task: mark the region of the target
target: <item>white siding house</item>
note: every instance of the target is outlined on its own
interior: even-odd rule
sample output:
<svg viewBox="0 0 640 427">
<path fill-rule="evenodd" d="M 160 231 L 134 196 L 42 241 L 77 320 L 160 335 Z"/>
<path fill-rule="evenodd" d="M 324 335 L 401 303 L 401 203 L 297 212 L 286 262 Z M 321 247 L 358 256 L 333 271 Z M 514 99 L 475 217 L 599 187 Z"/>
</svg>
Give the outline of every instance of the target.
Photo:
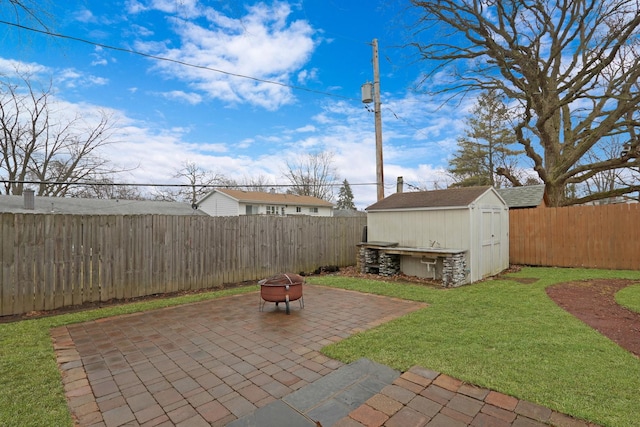
<svg viewBox="0 0 640 427">
<path fill-rule="evenodd" d="M 309 196 L 303 196 L 288 194 L 282 194 L 270 192 L 259 192 L 230 189 L 217 189 L 212 191 L 197 202 L 198 209 L 212 216 L 266 215 L 294 215 L 333 216 L 333 204 L 321 199 Z"/>
<path fill-rule="evenodd" d="M 367 232 L 367 242 L 375 247 L 375 241 L 388 247 L 382 251 L 400 254 L 400 270 L 406 274 L 421 277 L 443 278 L 443 260 L 455 253 L 464 254 L 465 260 L 464 283 L 470 283 L 498 273 L 509 267 L 508 233 L 509 229 L 508 206 L 493 187 L 471 187 L 432 191 L 396 193 L 368 207 Z"/>
</svg>

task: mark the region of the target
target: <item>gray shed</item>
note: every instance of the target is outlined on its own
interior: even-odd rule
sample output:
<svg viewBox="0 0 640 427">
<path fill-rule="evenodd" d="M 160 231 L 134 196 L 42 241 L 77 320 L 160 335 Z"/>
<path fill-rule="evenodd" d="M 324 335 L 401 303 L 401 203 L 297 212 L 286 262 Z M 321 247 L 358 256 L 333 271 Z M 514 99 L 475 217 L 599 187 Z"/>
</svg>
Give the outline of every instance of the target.
<svg viewBox="0 0 640 427">
<path fill-rule="evenodd" d="M 509 266 L 509 217 L 507 204 L 493 187 L 467 187 L 430 191 L 396 193 L 368 207 L 367 232 L 367 241 L 361 243 L 360 254 L 361 269 L 373 273 L 376 269 L 382 274 L 392 274 L 396 269 L 408 275 L 441 280 L 445 286 L 456 286 L 477 281 L 499 273 Z"/>
</svg>

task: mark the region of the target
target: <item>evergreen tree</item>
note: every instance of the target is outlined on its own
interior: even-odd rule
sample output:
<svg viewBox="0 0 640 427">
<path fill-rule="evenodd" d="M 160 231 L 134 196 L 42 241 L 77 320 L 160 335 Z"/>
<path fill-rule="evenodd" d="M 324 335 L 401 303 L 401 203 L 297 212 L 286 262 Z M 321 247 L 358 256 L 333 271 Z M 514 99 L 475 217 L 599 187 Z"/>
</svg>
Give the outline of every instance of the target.
<svg viewBox="0 0 640 427">
<path fill-rule="evenodd" d="M 458 139 L 458 149 L 450 163 L 449 171 L 456 181 L 454 185 L 460 187 L 484 185 L 499 187 L 509 180 L 512 185 L 520 185 L 515 172 L 516 156 L 522 152 L 512 150 L 508 147 L 516 142 L 515 133 L 509 125 L 511 116 L 509 111 L 502 101 L 502 97 L 493 89 L 482 93 L 472 111 L 472 116 L 466 121 L 467 129 L 464 136 Z M 499 169 L 501 173 L 497 173 Z"/>
<path fill-rule="evenodd" d="M 346 210 L 350 209 L 351 210 L 355 210 L 356 208 L 353 201 L 354 197 L 351 188 L 346 178 L 339 190 L 338 198 L 336 208 Z"/>
</svg>

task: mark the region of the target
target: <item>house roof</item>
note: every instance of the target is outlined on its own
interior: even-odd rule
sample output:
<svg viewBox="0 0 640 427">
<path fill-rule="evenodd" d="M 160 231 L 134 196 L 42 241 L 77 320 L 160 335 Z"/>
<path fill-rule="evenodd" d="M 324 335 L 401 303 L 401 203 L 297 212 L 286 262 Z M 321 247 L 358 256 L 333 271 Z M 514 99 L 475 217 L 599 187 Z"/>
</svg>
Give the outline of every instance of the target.
<svg viewBox="0 0 640 427">
<path fill-rule="evenodd" d="M 301 206 L 334 207 L 332 203 L 312 196 L 303 196 L 291 194 L 249 191 L 230 189 L 216 189 L 205 196 L 200 202 L 209 197 L 217 191 L 242 203 L 256 203 Z"/>
<path fill-rule="evenodd" d="M 484 185 L 483 187 L 471 187 L 453 188 L 441 190 L 395 193 L 381 200 L 366 208 L 367 211 L 394 209 L 428 208 L 465 207 L 471 204 L 482 195 L 492 188 Z"/>
<path fill-rule="evenodd" d="M 24 196 L 0 195 L 0 213 L 47 213 L 93 215 L 138 215 L 147 214 L 170 215 L 206 215 L 206 213 L 193 209 L 190 204 L 175 202 L 139 200 L 99 199 L 56 197 L 45 197 L 35 196 L 33 210 L 25 209 Z"/>
<path fill-rule="evenodd" d="M 537 207 L 542 203 L 544 195 L 545 185 L 532 185 L 530 186 L 523 186 L 497 189 L 498 193 L 503 197 L 509 208 L 518 208 Z"/>
<path fill-rule="evenodd" d="M 366 217 L 367 213 L 363 211 L 352 209 L 334 209 L 333 214 L 334 217 Z"/>
</svg>

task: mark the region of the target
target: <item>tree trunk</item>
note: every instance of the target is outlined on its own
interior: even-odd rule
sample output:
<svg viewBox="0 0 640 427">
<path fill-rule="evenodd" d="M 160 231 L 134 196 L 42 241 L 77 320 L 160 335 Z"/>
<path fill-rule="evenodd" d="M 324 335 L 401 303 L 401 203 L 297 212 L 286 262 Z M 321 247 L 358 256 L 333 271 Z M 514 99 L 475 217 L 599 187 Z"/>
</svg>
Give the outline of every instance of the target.
<svg viewBox="0 0 640 427">
<path fill-rule="evenodd" d="M 545 185 L 546 202 L 548 207 L 557 207 L 564 206 L 565 198 L 565 184 L 561 182 L 547 182 Z"/>
</svg>

